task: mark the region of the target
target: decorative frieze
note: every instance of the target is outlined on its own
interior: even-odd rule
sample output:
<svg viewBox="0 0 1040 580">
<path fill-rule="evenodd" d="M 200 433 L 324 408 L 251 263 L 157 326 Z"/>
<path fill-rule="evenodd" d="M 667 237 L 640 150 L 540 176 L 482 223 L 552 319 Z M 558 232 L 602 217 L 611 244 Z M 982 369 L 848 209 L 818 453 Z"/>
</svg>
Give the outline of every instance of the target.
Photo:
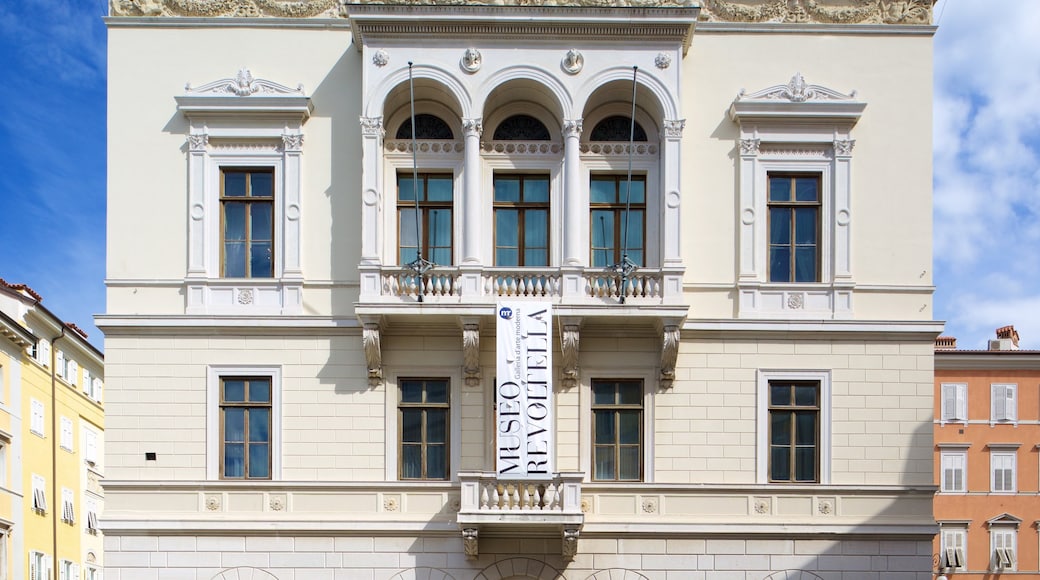
<svg viewBox="0 0 1040 580">
<path fill-rule="evenodd" d="M 460 153 L 464 151 L 464 143 L 452 141 L 421 141 L 417 143 L 417 151 L 423 154 L 444 155 L 448 154 L 453 155 Z M 384 148 L 387 152 L 408 153 L 412 152 L 412 143 L 408 140 L 389 140 L 384 142 Z"/>
<path fill-rule="evenodd" d="M 809 85 L 801 74 L 797 71 L 786 85 L 777 85 L 749 94 L 742 89 L 737 96 L 737 101 L 748 100 L 783 101 L 794 103 L 802 103 L 810 101 L 852 101 L 858 96 L 856 91 L 847 94 L 819 85 Z"/>
<path fill-rule="evenodd" d="M 642 143 L 636 143 L 631 146 L 627 143 L 607 142 L 587 142 L 580 145 L 580 153 L 585 154 L 614 155 L 627 155 L 630 149 L 634 157 L 642 156 L 647 157 L 657 156 L 659 149 L 657 145 Z"/>
<path fill-rule="evenodd" d="M 716 22 L 775 23 L 858 24 L 909 24 L 926 25 L 932 22 L 932 0 L 828 0 L 705 0 L 701 3 L 700 20 Z"/>
</svg>

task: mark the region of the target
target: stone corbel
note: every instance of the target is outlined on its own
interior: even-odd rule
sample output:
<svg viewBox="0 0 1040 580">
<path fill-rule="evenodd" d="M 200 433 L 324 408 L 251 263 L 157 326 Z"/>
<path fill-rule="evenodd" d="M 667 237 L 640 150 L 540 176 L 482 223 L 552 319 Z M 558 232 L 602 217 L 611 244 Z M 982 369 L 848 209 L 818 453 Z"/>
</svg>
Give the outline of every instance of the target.
<svg viewBox="0 0 1040 580">
<path fill-rule="evenodd" d="M 660 387 L 663 389 L 671 389 L 675 377 L 675 372 L 680 339 L 680 327 L 677 322 L 671 321 L 663 323 L 662 332 L 662 341 Z"/>
<path fill-rule="evenodd" d="M 479 532 L 478 528 L 463 528 L 462 533 L 463 543 L 465 556 L 469 559 L 474 559 L 479 556 L 478 541 Z"/>
<path fill-rule="evenodd" d="M 380 326 L 377 320 L 365 318 L 362 321 L 363 326 L 362 335 L 363 349 L 365 353 L 369 385 L 373 387 L 379 386 L 382 383 L 383 375 L 381 356 Z"/>
<path fill-rule="evenodd" d="M 480 336 L 479 338 L 480 326 L 478 317 L 460 317 L 460 323 L 462 327 L 463 357 L 463 366 L 464 380 L 467 387 L 479 387 L 481 380 L 480 353 L 479 348 Z"/>
<path fill-rule="evenodd" d="M 579 347 L 581 318 L 560 318 L 561 332 L 561 349 L 563 362 L 562 375 L 562 384 L 566 390 L 577 386 L 579 378 Z"/>
<path fill-rule="evenodd" d="M 562 533 L 562 544 L 561 555 L 566 560 L 571 560 L 576 556 L 580 531 L 578 528 L 565 528 Z"/>
</svg>

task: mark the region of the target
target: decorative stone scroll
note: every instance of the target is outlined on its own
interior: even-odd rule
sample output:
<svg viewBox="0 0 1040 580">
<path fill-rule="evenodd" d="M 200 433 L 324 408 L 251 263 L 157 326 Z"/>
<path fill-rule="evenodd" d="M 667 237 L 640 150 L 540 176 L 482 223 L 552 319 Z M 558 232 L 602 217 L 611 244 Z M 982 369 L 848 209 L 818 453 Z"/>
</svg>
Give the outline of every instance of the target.
<svg viewBox="0 0 1040 580">
<path fill-rule="evenodd" d="M 479 387 L 481 379 L 481 371 L 479 358 L 479 323 L 467 320 L 463 322 L 463 366 L 464 380 L 467 387 Z"/>
<path fill-rule="evenodd" d="M 662 334 L 662 343 L 661 366 L 660 384 L 662 389 L 670 389 L 675 379 L 675 373 L 680 337 L 680 330 L 678 325 L 665 325 Z"/>
<path fill-rule="evenodd" d="M 576 528 L 565 528 L 563 531 L 561 555 L 566 560 L 571 560 L 577 555 L 578 542 L 580 530 Z"/>
<path fill-rule="evenodd" d="M 854 100 L 857 96 L 856 91 L 845 94 L 829 88 L 817 85 L 809 85 L 799 71 L 794 75 L 786 85 L 776 85 L 748 95 L 743 89 L 738 93 L 737 101 L 748 100 L 773 100 L 788 101 L 794 103 L 803 103 L 809 101 L 843 101 Z"/>
<path fill-rule="evenodd" d="M 573 388 L 578 385 L 579 373 L 579 357 L 580 323 L 572 321 L 565 321 L 561 323 L 562 328 L 561 337 L 561 348 L 563 364 L 562 373 L 562 384 L 565 389 Z"/>
<path fill-rule="evenodd" d="M 379 324 L 369 322 L 364 324 L 362 334 L 363 349 L 365 354 L 367 366 L 368 379 L 370 386 L 378 386 L 383 380 L 381 357 L 380 330 Z"/>
<path fill-rule="evenodd" d="M 185 87 L 186 92 L 191 95 L 215 95 L 222 96 L 233 95 L 241 97 L 246 97 L 257 94 L 266 95 L 280 95 L 303 96 L 304 92 L 302 84 L 298 85 L 295 89 L 268 80 L 254 78 L 249 69 L 240 69 L 235 77 L 222 79 L 208 83 L 197 88 L 193 88 L 189 83 Z"/>
<path fill-rule="evenodd" d="M 931 25 L 933 0 L 705 0 L 701 4 L 700 19 L 704 21 L 754 23 L 803 23 L 826 24 L 876 24 Z"/>
<path fill-rule="evenodd" d="M 469 559 L 476 559 L 479 555 L 479 530 L 476 528 L 464 528 L 462 531 L 463 544 L 465 556 Z"/>
</svg>

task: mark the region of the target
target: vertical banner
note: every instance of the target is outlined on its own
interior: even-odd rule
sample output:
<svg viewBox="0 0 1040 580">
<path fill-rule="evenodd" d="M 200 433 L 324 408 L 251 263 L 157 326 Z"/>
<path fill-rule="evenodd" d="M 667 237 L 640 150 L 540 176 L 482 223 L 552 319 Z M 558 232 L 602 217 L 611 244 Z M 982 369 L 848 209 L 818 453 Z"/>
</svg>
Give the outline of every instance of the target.
<svg viewBox="0 0 1040 580">
<path fill-rule="evenodd" d="M 552 476 L 555 462 L 552 373 L 552 323 L 551 302 L 500 302 L 496 308 L 497 332 L 497 371 L 495 400 L 496 450 L 496 471 L 500 478 L 548 479 Z"/>
</svg>

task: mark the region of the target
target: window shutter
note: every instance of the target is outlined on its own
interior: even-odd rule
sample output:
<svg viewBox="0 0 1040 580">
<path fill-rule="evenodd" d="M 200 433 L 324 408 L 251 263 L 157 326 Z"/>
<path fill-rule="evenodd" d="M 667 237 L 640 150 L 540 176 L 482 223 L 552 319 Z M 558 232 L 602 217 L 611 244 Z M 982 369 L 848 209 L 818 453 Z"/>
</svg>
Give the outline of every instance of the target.
<svg viewBox="0 0 1040 580">
<path fill-rule="evenodd" d="M 992 385 L 991 396 L 991 417 L 993 421 L 1000 421 L 1005 419 L 1005 400 L 1004 385 Z"/>
<path fill-rule="evenodd" d="M 85 391 L 90 392 L 92 387 L 92 377 L 90 371 L 84 367 L 83 372 L 83 387 Z"/>
<path fill-rule="evenodd" d="M 40 362 L 45 366 L 50 366 L 51 346 L 49 342 L 45 340 L 40 340 Z"/>
<path fill-rule="evenodd" d="M 78 371 L 79 369 L 77 361 L 70 360 L 68 364 L 68 373 L 67 378 L 68 382 L 74 385 L 78 385 Z"/>
<path fill-rule="evenodd" d="M 1005 414 L 1004 418 L 1009 421 L 1017 421 L 1017 404 L 1016 391 L 1017 393 L 1016 385 L 1004 385 L 1005 393 Z"/>
<path fill-rule="evenodd" d="M 71 568 L 71 572 L 72 576 L 71 580 L 80 580 L 80 568 L 78 564 L 72 564 Z"/>
<path fill-rule="evenodd" d="M 30 552 L 29 575 L 30 580 L 38 580 L 38 562 L 37 564 L 38 557 L 35 552 Z"/>
<path fill-rule="evenodd" d="M 66 562 L 62 561 L 59 568 L 59 580 L 72 580 L 68 578 Z"/>
<path fill-rule="evenodd" d="M 96 463 L 97 459 L 97 453 L 96 434 L 90 430 L 85 430 L 84 433 L 84 452 L 86 461 L 92 463 Z"/>
<path fill-rule="evenodd" d="M 64 351 L 58 350 L 56 354 L 56 365 L 55 372 L 57 376 L 64 379 L 66 372 L 66 365 Z"/>
<path fill-rule="evenodd" d="M 53 559 L 49 556 L 44 556 L 45 566 L 44 579 L 49 580 L 53 577 Z"/>
<path fill-rule="evenodd" d="M 100 378 L 93 378 L 93 389 L 92 398 L 96 401 L 100 402 L 102 399 L 102 389 L 103 383 Z"/>
<path fill-rule="evenodd" d="M 963 384 L 959 384 L 954 387 L 955 392 L 956 406 L 955 415 L 957 419 L 966 421 L 968 419 L 966 395 L 967 385 Z"/>
<path fill-rule="evenodd" d="M 957 419 L 957 392 L 956 385 L 948 384 L 942 385 L 942 404 L 941 419 L 946 421 Z"/>
</svg>

